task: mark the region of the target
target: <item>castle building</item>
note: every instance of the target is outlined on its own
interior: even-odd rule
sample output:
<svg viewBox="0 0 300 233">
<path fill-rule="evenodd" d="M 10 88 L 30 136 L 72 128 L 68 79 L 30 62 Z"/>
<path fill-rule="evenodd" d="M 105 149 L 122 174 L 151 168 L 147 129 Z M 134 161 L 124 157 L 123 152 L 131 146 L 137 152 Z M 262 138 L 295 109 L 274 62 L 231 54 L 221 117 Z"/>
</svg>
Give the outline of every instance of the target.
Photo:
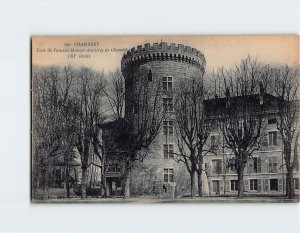
<svg viewBox="0 0 300 233">
<path fill-rule="evenodd" d="M 285 194 L 286 188 L 286 170 L 283 151 L 283 143 L 281 135 L 277 128 L 277 119 L 278 115 L 277 98 L 264 92 L 263 95 L 257 94 L 249 97 L 258 106 L 263 96 L 264 105 L 264 112 L 262 121 L 260 146 L 258 150 L 254 151 L 244 170 L 244 192 L 248 195 L 281 195 Z M 237 173 L 234 167 L 229 167 L 228 162 L 233 156 L 232 151 L 227 147 L 218 123 L 212 128 L 207 145 L 218 144 L 214 153 L 208 153 L 205 157 L 205 168 L 207 172 L 208 183 L 210 186 L 210 195 L 237 195 L 237 182 L 238 178 Z M 226 109 L 227 98 L 217 98 L 215 99 L 204 100 L 204 105 L 207 111 L 212 112 L 212 118 L 217 116 L 217 110 Z M 295 194 L 299 193 L 299 165 L 294 168 L 294 182 Z M 238 104 L 241 97 L 231 97 L 232 104 Z M 294 141 L 293 144 L 298 143 Z"/>
<path fill-rule="evenodd" d="M 174 43 L 168 44 L 165 41 L 160 43 L 147 44 L 133 48 L 124 55 L 121 62 L 121 69 L 126 82 L 125 87 L 125 116 L 134 119 L 136 111 L 134 101 L 137 98 L 134 97 L 135 84 L 132 80 L 135 74 L 144 71 L 148 73 L 148 82 L 157 82 L 161 84 L 162 93 L 160 96 L 163 106 L 163 110 L 168 113 L 162 124 L 162 132 L 156 137 L 155 144 L 152 155 L 147 158 L 143 162 L 147 168 L 140 170 L 133 172 L 131 180 L 131 193 L 138 195 L 145 193 L 153 194 L 162 192 L 162 187 L 164 187 L 167 195 L 175 195 L 175 186 L 180 187 L 184 187 L 183 190 L 176 190 L 177 193 L 182 195 L 187 190 L 184 186 L 188 185 L 186 172 L 183 164 L 179 164 L 175 162 L 173 152 L 178 151 L 176 144 L 176 139 L 174 127 L 174 105 L 173 92 L 180 80 L 184 79 L 197 78 L 202 79 L 204 73 L 206 62 L 203 54 L 199 51 L 193 48 L 181 44 L 175 45 Z M 184 184 L 178 184 L 179 180 Z M 133 175 L 137 172 L 139 175 Z"/>
<path fill-rule="evenodd" d="M 164 110 L 169 113 L 163 122 L 161 132 L 153 142 L 152 153 L 130 174 L 130 185 L 131 195 L 151 195 L 172 197 L 190 195 L 190 181 L 189 175 L 184 164 L 174 161 L 174 155 L 178 150 L 174 128 L 175 122 L 173 91 L 180 80 L 198 77 L 202 81 L 206 63 L 204 55 L 196 49 L 180 44 L 161 42 L 159 43 L 141 45 L 133 48 L 124 55 L 121 62 L 121 70 L 125 80 L 125 117 L 132 119 L 133 125 L 136 120 L 136 115 L 139 110 L 136 95 L 137 84 L 134 80 L 135 75 L 142 72 L 147 72 L 147 82 L 160 82 L 162 94 L 161 99 Z M 245 193 L 254 194 L 277 195 L 285 193 L 285 169 L 282 148 L 282 140 L 276 126 L 276 118 L 277 110 L 274 96 L 267 95 L 267 116 L 264 120 L 264 144 L 262 148 L 254 153 L 252 159 L 250 159 L 244 172 L 244 185 Z M 228 160 L 232 157 L 232 153 L 224 146 L 224 141 L 220 129 L 216 123 L 210 134 L 207 144 L 219 144 L 215 152 L 207 154 L 204 159 L 203 170 L 207 171 L 202 176 L 203 191 L 204 195 L 237 195 L 237 173 L 231 168 L 227 168 Z M 120 179 L 122 166 L 112 159 L 106 173 L 107 189 L 108 195 L 121 195 L 121 184 Z M 205 109 L 213 107 L 224 108 L 226 105 L 225 98 L 203 100 L 203 105 Z M 109 142 L 110 134 L 111 122 L 103 127 L 103 139 Z M 295 190 L 299 190 L 299 173 L 297 168 L 294 173 Z M 106 156 L 110 157 L 109 151 Z"/>
</svg>

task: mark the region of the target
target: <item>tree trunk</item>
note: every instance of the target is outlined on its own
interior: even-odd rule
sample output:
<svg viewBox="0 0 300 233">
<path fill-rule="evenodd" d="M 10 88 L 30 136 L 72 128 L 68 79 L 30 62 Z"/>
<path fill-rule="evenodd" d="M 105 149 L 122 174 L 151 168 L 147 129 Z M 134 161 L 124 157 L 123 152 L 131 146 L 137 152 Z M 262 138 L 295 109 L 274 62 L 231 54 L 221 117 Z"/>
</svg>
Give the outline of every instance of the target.
<svg viewBox="0 0 300 233">
<path fill-rule="evenodd" d="M 208 184 L 209 196 L 212 196 L 211 191 L 211 183 L 208 179 Z"/>
<path fill-rule="evenodd" d="M 70 196 L 70 192 L 69 177 L 69 171 L 70 169 L 68 164 L 67 163 L 66 170 L 66 183 L 67 197 L 68 199 Z"/>
<path fill-rule="evenodd" d="M 198 174 L 197 172 L 198 176 L 198 191 L 199 197 L 202 197 L 203 196 L 202 189 L 202 178 L 201 180 L 202 176 L 202 172 L 201 170 Z"/>
<path fill-rule="evenodd" d="M 49 197 L 49 179 L 51 171 L 51 167 L 48 163 L 44 177 L 43 195 L 43 199 L 48 199 Z"/>
<path fill-rule="evenodd" d="M 43 199 L 48 199 L 49 197 L 49 183 L 48 185 L 49 181 L 49 177 L 48 174 L 45 174 L 44 184 L 43 191 Z"/>
<path fill-rule="evenodd" d="M 286 189 L 287 193 L 286 194 L 289 199 L 293 199 L 294 197 L 294 190 L 293 173 L 293 168 L 294 167 L 290 166 L 287 168 L 286 183 L 286 187 L 287 185 Z"/>
<path fill-rule="evenodd" d="M 130 162 L 127 162 L 125 165 L 124 170 L 122 182 L 122 188 L 123 196 L 126 200 L 126 198 L 130 198 L 130 189 L 129 185 L 130 177 Z"/>
<path fill-rule="evenodd" d="M 106 182 L 106 180 L 105 171 L 102 172 L 101 170 L 101 187 L 102 185 L 101 189 L 102 187 L 101 194 L 102 198 L 103 198 L 107 197 Z"/>
<path fill-rule="evenodd" d="M 195 195 L 195 172 L 191 172 L 190 174 L 190 178 L 191 184 L 190 183 L 191 187 L 191 199 L 193 199 Z"/>
<path fill-rule="evenodd" d="M 286 189 L 287 193 L 286 194 L 289 199 L 293 199 L 294 197 L 294 191 L 293 174 L 293 163 L 291 163 L 291 142 L 287 141 L 284 144 L 284 150 L 286 167 L 287 171 L 286 180 Z"/>
<path fill-rule="evenodd" d="M 130 198 L 130 191 L 129 182 L 130 180 L 129 175 L 129 171 L 128 171 L 124 174 L 123 181 L 123 195 L 125 199 Z"/>
<path fill-rule="evenodd" d="M 68 198 L 70 198 L 70 191 L 69 178 L 69 174 L 67 174 L 66 181 L 67 197 Z"/>
<path fill-rule="evenodd" d="M 238 198 L 243 198 L 244 194 L 244 185 L 243 178 L 244 166 L 242 167 L 239 169 L 238 169 L 237 173 L 238 171 Z"/>
<path fill-rule="evenodd" d="M 87 197 L 87 188 L 88 178 L 88 174 L 87 167 L 83 167 L 82 170 L 82 174 L 81 189 L 81 197 L 82 199 L 86 199 Z"/>
</svg>

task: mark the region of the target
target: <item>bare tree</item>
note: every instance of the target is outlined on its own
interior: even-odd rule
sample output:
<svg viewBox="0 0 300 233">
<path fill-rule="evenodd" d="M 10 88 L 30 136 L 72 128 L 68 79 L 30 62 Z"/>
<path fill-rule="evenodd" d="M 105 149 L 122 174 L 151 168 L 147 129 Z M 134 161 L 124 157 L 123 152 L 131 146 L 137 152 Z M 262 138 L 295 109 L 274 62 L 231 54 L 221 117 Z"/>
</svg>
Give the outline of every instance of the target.
<svg viewBox="0 0 300 233">
<path fill-rule="evenodd" d="M 259 149 L 261 140 L 264 115 L 265 101 L 265 90 L 272 73 L 270 67 L 258 62 L 257 60 L 250 57 L 245 58 L 247 59 L 242 60 L 241 64 L 232 69 L 228 70 L 221 69 L 217 75 L 219 80 L 219 86 L 214 90 L 219 91 L 215 95 L 216 99 L 215 104 L 219 104 L 217 113 L 219 120 L 219 125 L 226 143 L 226 147 L 233 151 L 234 156 L 229 165 L 235 167 L 238 175 L 238 197 L 243 198 L 244 187 L 243 178 L 244 170 L 248 161 L 252 156 L 253 152 Z M 225 96 L 225 98 L 218 99 L 221 96 Z M 217 106 L 212 106 L 213 108 L 217 108 Z"/>
<path fill-rule="evenodd" d="M 110 108 L 109 108 L 112 113 L 113 120 L 115 120 L 123 118 L 125 109 L 125 82 L 120 70 L 116 70 L 115 72 L 111 72 L 108 76 L 108 84 L 106 89 L 105 92 Z"/>
<path fill-rule="evenodd" d="M 287 67 L 281 67 L 276 69 L 275 77 L 274 82 L 274 91 L 277 98 L 278 113 L 277 122 L 277 127 L 282 137 L 283 142 L 283 146 L 285 165 L 287 170 L 286 179 L 286 194 L 291 200 L 294 196 L 294 192 L 293 171 L 297 165 L 299 166 L 297 147 L 299 134 L 299 92 L 299 70 L 297 69 L 286 66 Z M 294 145 L 294 153 L 292 153 L 293 143 Z"/>
<path fill-rule="evenodd" d="M 122 161 L 122 186 L 124 197 L 126 198 L 130 196 L 129 183 L 130 172 L 138 162 L 142 162 L 149 154 L 149 150 L 150 146 L 160 132 L 162 123 L 164 116 L 163 106 L 161 100 L 161 81 L 153 78 L 153 81 L 149 81 L 148 76 L 148 70 L 141 68 L 141 69 L 131 74 L 129 79 L 122 83 L 119 76 L 112 82 L 114 88 L 115 94 L 109 96 L 111 105 L 115 110 L 116 116 L 112 132 L 115 144 L 113 151 L 115 156 L 119 158 L 119 161 Z M 131 87 L 126 100 L 126 109 L 124 117 L 121 118 L 121 110 L 123 105 L 124 89 L 126 85 Z M 156 75 L 153 71 L 153 77 Z M 117 106 L 121 106 L 118 109 Z"/>
<path fill-rule="evenodd" d="M 90 158 L 92 153 L 96 152 L 96 155 L 100 155 L 98 140 L 99 133 L 100 129 L 99 125 L 103 122 L 103 111 L 102 98 L 104 94 L 105 83 L 103 79 L 103 74 L 95 71 L 89 68 L 83 67 L 76 72 L 76 82 L 74 90 L 74 100 L 77 105 L 79 112 L 78 117 L 79 115 L 78 125 L 76 134 L 77 138 L 76 145 L 81 158 L 82 177 L 81 188 L 81 196 L 83 199 L 87 196 L 86 192 L 88 179 L 88 169 Z"/>
<path fill-rule="evenodd" d="M 202 196 L 202 181 L 201 177 L 203 169 L 203 157 L 209 152 L 213 151 L 214 144 L 211 148 L 206 146 L 206 142 L 211 130 L 211 122 L 207 116 L 203 104 L 203 99 L 204 95 L 203 90 L 203 83 L 201 77 L 197 77 L 181 81 L 175 91 L 175 114 L 176 118 L 175 125 L 175 129 L 177 137 L 177 144 L 179 149 L 179 153 L 173 153 L 176 155 L 175 160 L 177 162 L 183 162 L 190 176 L 191 199 L 195 196 L 195 176 L 197 173 L 198 187 L 198 192 L 199 196 Z"/>
<path fill-rule="evenodd" d="M 58 67 L 47 67 L 45 68 L 34 68 L 33 72 L 32 83 L 32 133 L 33 155 L 33 164 L 35 173 L 33 177 L 37 183 L 33 184 L 36 188 L 39 186 L 43 186 L 44 190 L 44 198 L 48 198 L 48 187 L 53 166 L 62 158 L 65 160 L 71 149 L 74 142 L 73 126 L 75 122 L 73 118 L 74 114 L 68 114 L 74 109 L 70 107 L 70 89 L 73 77 L 72 72 L 70 67 L 65 67 L 62 69 Z M 67 194 L 69 197 L 69 192 L 67 188 Z"/>
</svg>

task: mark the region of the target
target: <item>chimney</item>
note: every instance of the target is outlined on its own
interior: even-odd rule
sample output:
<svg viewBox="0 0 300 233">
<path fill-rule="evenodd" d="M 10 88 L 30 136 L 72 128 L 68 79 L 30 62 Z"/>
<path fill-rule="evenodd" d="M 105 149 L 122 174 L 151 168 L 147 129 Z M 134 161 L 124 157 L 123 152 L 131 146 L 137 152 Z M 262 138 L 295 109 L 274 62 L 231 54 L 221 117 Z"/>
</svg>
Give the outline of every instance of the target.
<svg viewBox="0 0 300 233">
<path fill-rule="evenodd" d="M 229 88 L 226 88 L 226 108 L 229 108 L 230 104 L 230 93 Z"/>
<path fill-rule="evenodd" d="M 260 93 L 259 97 L 260 101 L 260 105 L 263 105 L 264 101 L 264 96 L 265 90 L 262 83 L 260 83 Z"/>
<path fill-rule="evenodd" d="M 264 89 L 263 85 L 264 84 L 260 83 L 260 94 L 263 95 L 265 90 Z"/>
<path fill-rule="evenodd" d="M 229 88 L 226 88 L 226 98 L 229 99 L 230 97 L 230 93 Z"/>
<path fill-rule="evenodd" d="M 148 73 L 147 77 L 148 75 L 148 82 L 152 82 L 152 74 L 151 69 L 149 69 Z"/>
</svg>

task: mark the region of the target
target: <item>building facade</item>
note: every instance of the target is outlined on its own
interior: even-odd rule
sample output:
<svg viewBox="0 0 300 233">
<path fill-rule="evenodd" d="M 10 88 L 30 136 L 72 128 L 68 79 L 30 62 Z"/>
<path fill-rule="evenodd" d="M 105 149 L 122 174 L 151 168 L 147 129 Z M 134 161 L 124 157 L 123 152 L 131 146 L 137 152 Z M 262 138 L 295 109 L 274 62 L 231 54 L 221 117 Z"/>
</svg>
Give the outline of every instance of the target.
<svg viewBox="0 0 300 233">
<path fill-rule="evenodd" d="M 141 45 L 133 48 L 124 55 L 121 62 L 121 68 L 125 81 L 125 117 L 135 120 L 138 111 L 135 94 L 136 84 L 133 80 L 134 75 L 142 71 L 148 73 L 145 77 L 149 83 L 160 82 L 162 94 L 161 99 L 164 111 L 168 113 L 163 122 L 161 132 L 154 141 L 150 155 L 130 173 L 130 187 L 131 195 L 149 195 L 170 197 L 190 195 L 190 178 L 184 164 L 175 162 L 174 158 L 178 151 L 174 127 L 175 123 L 173 92 L 180 80 L 196 77 L 202 80 L 206 63 L 204 55 L 196 49 L 179 44 L 162 42 L 158 43 Z M 262 134 L 263 140 L 262 146 L 259 150 L 254 152 L 244 171 L 244 190 L 247 195 L 283 195 L 285 191 L 285 178 L 286 171 L 284 162 L 281 137 L 276 124 L 277 109 L 275 97 L 267 95 L 268 107 L 266 116 L 263 120 L 263 130 Z M 212 129 L 207 142 L 208 146 L 218 144 L 215 151 L 204 156 L 202 183 L 203 194 L 213 196 L 226 195 L 233 196 L 237 195 L 237 172 L 232 168 L 228 167 L 228 163 L 233 156 L 232 152 L 226 148 L 224 139 L 217 123 Z M 107 189 L 108 195 L 121 195 L 121 180 L 122 166 L 119 161 L 111 159 L 106 173 Z M 225 99 L 203 100 L 204 108 L 214 106 L 217 101 L 221 109 Z M 299 167 L 294 170 L 294 179 L 295 191 L 299 193 Z M 110 137 L 110 127 L 104 127 L 103 139 Z M 113 156 L 108 153 L 108 158 Z"/>
<path fill-rule="evenodd" d="M 278 110 L 276 97 L 265 93 L 263 96 L 265 107 L 262 123 L 259 149 L 254 152 L 248 162 L 244 171 L 244 192 L 248 195 L 284 195 L 286 191 L 286 170 L 283 151 L 283 143 L 281 135 L 277 127 Z M 228 166 L 233 155 L 232 151 L 226 148 L 226 144 L 218 123 L 212 129 L 207 144 L 210 145 L 218 143 L 215 153 L 208 153 L 205 157 L 205 168 L 207 172 L 207 176 L 209 187 L 209 195 L 231 195 L 236 196 L 238 191 L 237 188 L 237 182 L 238 178 L 236 170 L 232 167 Z M 203 101 L 206 108 L 226 108 L 226 98 L 220 98 Z M 295 193 L 299 195 L 299 165 L 294 168 L 294 183 Z M 253 99 L 257 98 L 257 102 L 259 102 L 259 95 L 252 95 Z M 231 101 L 237 101 L 238 97 L 233 97 Z M 293 144 L 298 143 L 294 141 Z"/>
<path fill-rule="evenodd" d="M 173 95 L 177 85 L 182 79 L 198 78 L 202 80 L 206 63 L 204 56 L 201 52 L 193 48 L 181 44 L 175 45 L 174 43 L 168 44 L 165 41 L 160 43 L 148 44 L 137 46 L 137 48 L 133 48 L 124 55 L 121 62 L 122 72 L 126 83 L 125 116 L 134 119 L 136 111 L 134 101 L 134 96 L 135 84 L 132 80 L 135 74 L 143 71 L 149 74 L 147 78 L 149 82 L 155 83 L 156 82 L 160 83 L 162 93 L 160 97 L 163 109 L 167 113 L 162 125 L 162 132 L 156 137 L 151 155 L 143 161 L 143 166 L 148 169 L 136 169 L 131 176 L 131 193 L 138 195 L 141 194 L 149 194 L 160 195 L 163 193 L 170 196 L 186 194 L 186 187 L 181 190 L 175 188 L 188 186 L 188 178 L 183 164 L 176 163 L 174 159 L 174 152 L 178 150 L 176 146 L 176 139 L 174 127 L 174 122 L 175 118 L 174 113 L 174 100 Z"/>
</svg>

